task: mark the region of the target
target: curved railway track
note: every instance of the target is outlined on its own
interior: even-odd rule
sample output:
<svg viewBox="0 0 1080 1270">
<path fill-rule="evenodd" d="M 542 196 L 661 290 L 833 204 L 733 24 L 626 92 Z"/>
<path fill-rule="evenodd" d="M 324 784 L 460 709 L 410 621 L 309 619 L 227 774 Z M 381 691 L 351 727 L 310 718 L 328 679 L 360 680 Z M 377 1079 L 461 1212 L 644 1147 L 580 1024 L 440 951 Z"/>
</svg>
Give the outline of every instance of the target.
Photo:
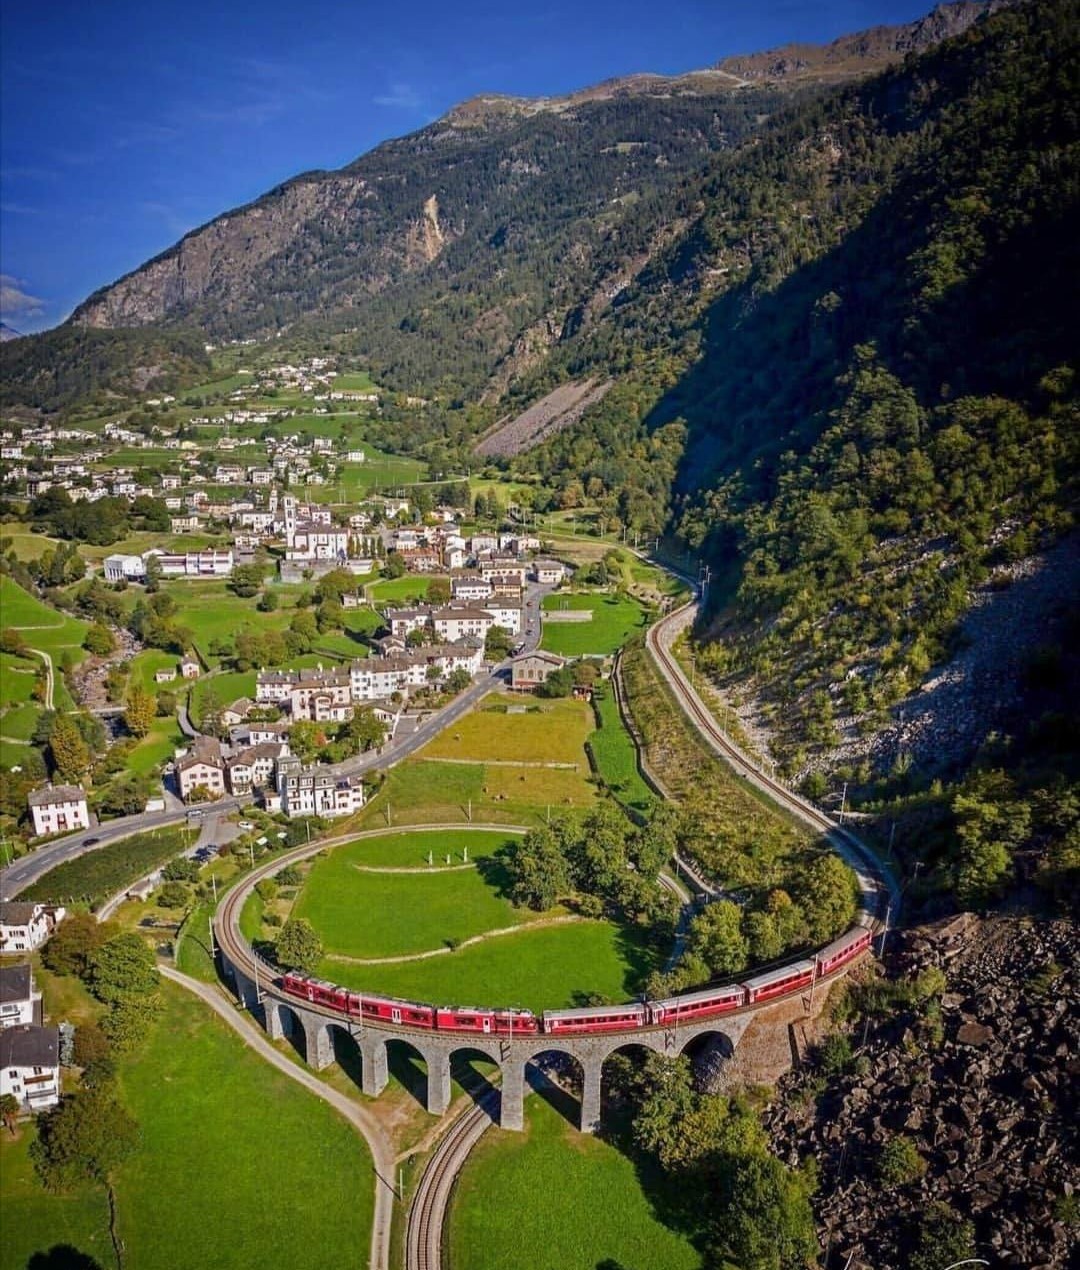
<svg viewBox="0 0 1080 1270">
<path fill-rule="evenodd" d="M 442 1236 L 449 1200 L 459 1172 L 470 1152 L 492 1123 L 498 1100 L 498 1092 L 490 1089 L 479 1103 L 454 1120 L 427 1163 L 410 1206 L 406 1237 L 406 1270 L 442 1270 Z"/>
<path fill-rule="evenodd" d="M 693 621 L 698 603 L 695 599 L 675 610 L 648 629 L 646 645 L 679 705 L 711 748 L 741 776 L 799 821 L 826 837 L 834 849 L 854 870 L 859 880 L 862 907 L 877 922 L 886 924 L 899 914 L 901 891 L 895 880 L 870 849 L 853 834 L 821 810 L 768 774 L 726 736 L 689 681 L 670 649 L 670 644 L 678 632 Z"/>
</svg>

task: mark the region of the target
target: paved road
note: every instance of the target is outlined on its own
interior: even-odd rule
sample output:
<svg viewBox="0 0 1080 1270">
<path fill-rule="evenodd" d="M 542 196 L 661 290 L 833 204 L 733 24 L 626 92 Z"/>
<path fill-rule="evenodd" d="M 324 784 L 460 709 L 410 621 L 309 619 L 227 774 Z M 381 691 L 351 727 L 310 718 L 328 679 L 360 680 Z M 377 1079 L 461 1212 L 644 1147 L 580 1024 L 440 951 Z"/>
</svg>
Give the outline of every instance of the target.
<svg viewBox="0 0 1080 1270">
<path fill-rule="evenodd" d="M 0 871 L 0 898 L 8 900 L 59 864 L 75 858 L 97 847 L 134 834 L 186 822 L 188 812 L 166 811 L 154 813 L 142 813 L 113 820 L 99 826 L 74 834 L 42 847 Z M 237 809 L 242 805 L 241 799 L 227 798 L 212 805 L 214 813 L 218 814 Z"/>
<path fill-rule="evenodd" d="M 162 965 L 158 968 L 164 976 L 196 995 L 213 1010 L 240 1036 L 244 1043 L 284 1074 L 327 1103 L 352 1124 L 363 1137 L 371 1153 L 376 1179 L 370 1264 L 371 1270 L 387 1270 L 389 1265 L 390 1239 L 394 1199 L 395 1155 L 382 1126 L 371 1111 L 326 1084 L 305 1067 L 293 1062 L 277 1050 L 255 1026 L 249 1023 L 245 1012 L 223 997 L 217 988 L 194 979 L 170 967 Z"/>
</svg>

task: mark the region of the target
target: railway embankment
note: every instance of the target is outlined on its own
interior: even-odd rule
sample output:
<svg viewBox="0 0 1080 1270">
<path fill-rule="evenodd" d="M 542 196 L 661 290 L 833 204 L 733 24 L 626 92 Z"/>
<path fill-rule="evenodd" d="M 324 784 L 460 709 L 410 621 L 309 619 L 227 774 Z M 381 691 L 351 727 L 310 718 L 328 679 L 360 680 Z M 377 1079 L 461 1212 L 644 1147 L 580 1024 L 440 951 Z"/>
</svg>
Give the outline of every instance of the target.
<svg viewBox="0 0 1080 1270">
<path fill-rule="evenodd" d="M 813 1063 L 783 1079 L 765 1119 L 775 1151 L 786 1162 L 815 1157 L 822 1175 L 815 1202 L 819 1227 L 831 1249 L 830 1265 L 896 1270 L 909 1264 L 930 1224 L 943 1230 L 968 1228 L 969 1241 L 997 1266 L 1047 1270 L 1069 1264 L 1069 1247 L 1076 1234 L 1079 1134 L 1076 1097 L 1080 1082 L 1080 940 L 1073 922 L 963 915 L 900 935 L 890 958 L 890 978 L 848 990 L 839 1043 L 832 1038 Z"/>
</svg>

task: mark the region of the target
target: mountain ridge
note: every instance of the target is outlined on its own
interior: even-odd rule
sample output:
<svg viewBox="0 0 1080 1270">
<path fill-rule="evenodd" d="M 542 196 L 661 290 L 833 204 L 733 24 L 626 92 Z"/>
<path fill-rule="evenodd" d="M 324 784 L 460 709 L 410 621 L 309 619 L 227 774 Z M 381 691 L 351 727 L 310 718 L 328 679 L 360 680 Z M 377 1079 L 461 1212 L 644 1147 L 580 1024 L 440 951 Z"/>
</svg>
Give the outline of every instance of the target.
<svg viewBox="0 0 1080 1270">
<path fill-rule="evenodd" d="M 500 361 L 510 359 L 494 388 L 500 393 L 515 375 L 515 348 L 529 348 L 524 364 L 534 363 L 538 349 L 562 338 L 563 322 L 550 320 L 553 298 L 563 313 L 593 314 L 604 279 L 650 259 L 658 235 L 643 231 L 640 214 L 625 212 L 622 200 L 653 199 L 654 231 L 667 215 L 663 206 L 713 153 L 743 141 L 794 93 L 815 91 L 812 68 L 784 83 L 785 76 L 742 78 L 724 64 L 673 76 L 645 73 L 616 77 L 559 97 L 530 99 L 485 93 L 458 104 L 433 124 L 405 137 L 388 140 L 340 169 L 299 173 L 246 205 L 225 212 L 78 305 L 69 322 L 99 328 L 178 323 L 197 326 L 213 336 L 271 335 L 298 322 L 316 321 L 342 327 L 373 297 L 388 296 L 383 325 L 413 321 L 460 269 L 457 259 L 468 253 L 478 283 L 489 290 L 500 247 L 510 239 L 527 273 L 536 274 L 536 237 L 520 225 L 519 205 L 529 183 L 547 183 L 546 202 L 558 197 L 565 219 L 562 250 L 574 265 L 558 277 L 528 277 L 522 294 L 494 295 L 495 306 L 469 314 L 475 325 L 458 344 L 457 361 L 468 351 L 474 383 L 493 376 Z M 959 0 L 916 23 L 847 36 L 844 47 L 867 74 L 931 36 L 926 32 L 964 29 L 1002 0 Z M 599 149 L 588 184 L 566 169 Z M 445 213 L 433 238 L 424 207 L 434 196 Z M 433 271 L 445 250 L 463 239 L 468 245 Z M 824 45 L 818 60 L 829 65 L 833 45 Z M 557 153 L 560 147 L 574 153 L 569 163 Z"/>
</svg>

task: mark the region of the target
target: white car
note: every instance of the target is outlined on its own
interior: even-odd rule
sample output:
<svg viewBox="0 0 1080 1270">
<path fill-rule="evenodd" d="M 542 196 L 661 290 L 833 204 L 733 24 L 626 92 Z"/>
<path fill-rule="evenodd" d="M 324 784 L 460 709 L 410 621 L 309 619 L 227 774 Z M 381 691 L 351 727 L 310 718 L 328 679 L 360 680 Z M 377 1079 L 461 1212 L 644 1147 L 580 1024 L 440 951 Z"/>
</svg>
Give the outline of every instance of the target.
<svg viewBox="0 0 1080 1270">
<path fill-rule="evenodd" d="M 247 831 L 252 830 L 254 826 L 253 822 L 244 820 L 237 823 L 240 830 Z"/>
</svg>

